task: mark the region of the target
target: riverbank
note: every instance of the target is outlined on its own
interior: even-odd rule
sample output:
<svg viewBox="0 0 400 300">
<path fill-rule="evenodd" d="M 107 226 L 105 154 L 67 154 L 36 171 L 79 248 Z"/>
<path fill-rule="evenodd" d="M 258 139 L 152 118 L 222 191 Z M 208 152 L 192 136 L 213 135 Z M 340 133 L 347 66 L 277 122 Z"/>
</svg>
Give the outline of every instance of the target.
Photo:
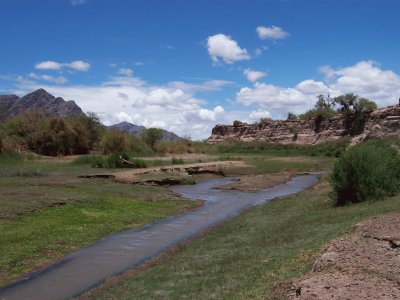
<svg viewBox="0 0 400 300">
<path fill-rule="evenodd" d="M 283 200 L 270 202 L 266 204 L 249 210 L 235 219 L 231 220 L 189 244 L 183 245 L 171 256 L 165 257 L 162 262 L 139 273 L 132 272 L 126 276 L 122 275 L 123 281 L 113 277 L 106 288 L 100 288 L 84 295 L 82 299 L 155 299 L 159 298 L 172 299 L 186 298 L 195 299 L 286 299 L 291 291 L 291 281 L 308 272 L 312 267 L 314 262 L 320 255 L 328 242 L 338 237 L 356 223 L 368 218 L 395 211 L 400 211 L 400 196 L 377 202 L 363 203 L 345 207 L 335 207 L 329 198 L 330 186 L 324 178 L 321 183 L 299 195 Z"/>
<path fill-rule="evenodd" d="M 97 178 L 93 179 L 79 178 L 77 176 L 107 172 L 115 175 L 119 170 L 111 170 L 91 168 L 87 165 L 76 165 L 66 159 L 61 162 L 37 160 L 3 163 L 0 178 L 0 204 L 2 208 L 0 224 L 1 229 L 0 238 L 0 263 L 1 267 L 0 281 L 3 286 L 33 271 L 41 269 L 61 259 L 65 254 L 78 248 L 87 245 L 104 236 L 128 228 L 140 227 L 144 224 L 199 207 L 200 202 L 187 201 L 161 187 L 142 185 L 123 184 L 107 179 Z M 257 174 L 293 171 L 304 171 L 317 170 L 321 167 L 320 162 L 325 166 L 325 159 L 315 158 L 306 163 L 288 162 L 273 162 L 270 157 L 260 156 L 247 156 L 231 164 L 225 161 L 220 161 L 217 155 L 215 165 L 222 166 L 222 171 L 235 176 L 242 174 Z M 163 178 L 171 176 L 168 172 L 139 175 L 145 179 L 156 177 Z M 201 174 L 192 176 L 182 175 L 195 181 L 201 181 L 216 175 Z"/>
</svg>

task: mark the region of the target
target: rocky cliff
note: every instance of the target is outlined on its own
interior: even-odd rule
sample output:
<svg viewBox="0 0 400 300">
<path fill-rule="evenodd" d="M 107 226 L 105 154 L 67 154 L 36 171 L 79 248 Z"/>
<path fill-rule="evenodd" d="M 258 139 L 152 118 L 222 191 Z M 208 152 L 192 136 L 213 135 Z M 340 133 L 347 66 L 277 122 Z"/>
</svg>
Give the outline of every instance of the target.
<svg viewBox="0 0 400 300">
<path fill-rule="evenodd" d="M 21 98 L 15 95 L 8 95 L 0 96 L 0 109 L 3 117 L 10 117 L 18 115 L 26 111 L 37 110 L 44 111 L 55 117 L 74 117 L 84 114 L 80 107 L 73 101 L 66 101 L 60 97 L 55 97 L 47 92 L 43 89 L 39 89 L 29 94 L 28 94 Z"/>
<path fill-rule="evenodd" d="M 335 140 L 345 136 L 351 136 L 353 144 L 355 143 L 372 138 L 394 135 L 400 136 L 400 106 L 396 105 L 374 110 L 364 112 L 364 120 L 359 134 L 353 134 L 349 131 L 347 119 L 341 115 L 324 119 L 317 123 L 315 119 L 303 120 L 284 120 L 266 121 L 250 124 L 235 121 L 233 125 L 216 125 L 212 130 L 212 134 L 207 140 L 208 143 L 216 143 L 227 139 L 231 139 L 243 141 L 261 141 L 286 144 L 290 143 L 305 144 L 315 144 L 331 140 Z"/>
</svg>

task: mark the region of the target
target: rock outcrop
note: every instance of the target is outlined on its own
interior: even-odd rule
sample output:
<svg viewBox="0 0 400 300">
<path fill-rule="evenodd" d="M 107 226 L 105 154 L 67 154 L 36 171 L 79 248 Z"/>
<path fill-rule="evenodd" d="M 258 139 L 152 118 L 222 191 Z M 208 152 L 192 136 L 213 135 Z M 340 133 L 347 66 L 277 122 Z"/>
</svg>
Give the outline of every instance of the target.
<svg viewBox="0 0 400 300">
<path fill-rule="evenodd" d="M 250 124 L 235 121 L 233 125 L 216 125 L 212 130 L 212 134 L 207 140 L 208 143 L 217 143 L 229 139 L 244 141 L 261 141 L 287 144 L 291 143 L 304 144 L 316 144 L 327 141 L 336 140 L 342 137 L 351 136 L 352 143 L 356 143 L 373 138 L 396 135 L 400 137 L 400 106 L 396 105 L 374 110 L 366 111 L 362 129 L 360 134 L 355 135 L 350 134 L 345 117 L 339 115 L 322 120 L 318 125 L 315 119 L 303 120 L 271 120 Z"/>
<path fill-rule="evenodd" d="M 0 105 L 1 113 L 3 118 L 16 116 L 27 111 L 38 110 L 43 111 L 55 117 L 72 117 L 79 116 L 84 114 L 80 107 L 73 101 L 66 101 L 60 97 L 55 97 L 47 92 L 43 89 L 39 89 L 29 94 L 28 94 L 21 98 L 15 95 L 8 95 L 0 96 Z"/>
</svg>

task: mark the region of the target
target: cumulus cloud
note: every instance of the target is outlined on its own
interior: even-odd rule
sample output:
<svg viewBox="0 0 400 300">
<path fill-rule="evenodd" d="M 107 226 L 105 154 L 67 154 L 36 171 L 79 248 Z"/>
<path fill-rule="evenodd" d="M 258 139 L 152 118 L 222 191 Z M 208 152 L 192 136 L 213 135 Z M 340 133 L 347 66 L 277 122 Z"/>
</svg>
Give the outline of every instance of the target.
<svg viewBox="0 0 400 300">
<path fill-rule="evenodd" d="M 351 66 L 337 69 L 327 66 L 320 69 L 326 76 L 324 81 L 317 81 L 310 79 L 305 80 L 299 83 L 294 87 L 282 87 L 265 83 L 256 83 L 251 87 L 242 87 L 236 95 L 236 100 L 246 106 L 257 105 L 264 109 L 268 109 L 274 117 L 284 117 L 288 112 L 301 113 L 310 108 L 314 105 L 317 96 L 321 94 L 335 96 L 348 93 L 353 93 L 376 102 L 380 107 L 396 103 L 396 100 L 400 94 L 400 75 L 390 70 L 382 70 L 376 62 L 370 61 L 362 61 Z"/>
<path fill-rule="evenodd" d="M 259 121 L 260 119 L 265 118 L 271 118 L 271 116 L 270 112 L 264 109 L 260 108 L 258 110 L 252 111 L 251 112 L 249 115 L 249 119 L 253 122 Z"/>
<path fill-rule="evenodd" d="M 208 52 L 214 62 L 218 62 L 221 60 L 228 64 L 232 64 L 236 61 L 245 60 L 249 60 L 250 56 L 246 49 L 240 48 L 237 42 L 230 37 L 224 34 L 217 34 L 212 36 L 208 36 L 207 43 Z"/>
<path fill-rule="evenodd" d="M 126 76 L 128 77 L 132 77 L 133 75 L 133 70 L 129 68 L 120 68 L 117 73 L 120 75 Z"/>
<path fill-rule="evenodd" d="M 44 75 L 40 75 L 32 72 L 28 74 L 28 77 L 32 78 L 32 79 L 48 81 L 49 82 L 63 84 L 67 82 L 67 80 L 65 77 L 61 76 L 56 76 Z"/>
<path fill-rule="evenodd" d="M 259 38 L 263 40 L 268 39 L 283 39 L 289 35 L 289 33 L 285 32 L 282 28 L 277 26 L 273 26 L 269 27 L 260 26 L 256 28 L 256 32 L 258 33 Z"/>
<path fill-rule="evenodd" d="M 340 94 L 351 92 L 370 99 L 377 102 L 380 105 L 388 105 L 393 103 L 394 99 L 397 99 L 400 93 L 400 75 L 390 70 L 382 70 L 376 62 L 372 61 L 362 61 L 352 66 L 343 68 L 333 69 L 332 81 L 330 85 L 333 90 Z"/>
<path fill-rule="evenodd" d="M 60 70 L 65 67 L 68 68 L 79 71 L 88 71 L 90 68 L 90 64 L 86 62 L 79 60 L 75 61 L 73 61 L 69 63 L 61 63 L 54 61 L 44 61 L 36 64 L 34 68 L 41 70 Z"/>
<path fill-rule="evenodd" d="M 118 123 L 122 121 L 127 121 L 137 125 L 142 125 L 148 127 L 160 127 L 174 132 L 182 136 L 189 135 L 193 138 L 198 139 L 204 138 L 210 135 L 212 127 L 217 123 L 231 122 L 223 107 L 218 105 L 212 108 L 206 107 L 207 101 L 198 97 L 197 94 L 206 90 L 218 90 L 231 83 L 225 81 L 211 80 L 195 84 L 180 82 L 169 83 L 165 85 L 155 85 L 145 82 L 139 78 L 131 77 L 115 77 L 100 84 L 91 86 L 75 85 L 66 86 L 58 85 L 49 85 L 22 78 L 18 81 L 17 89 L 23 94 L 42 87 L 53 95 L 74 100 L 85 111 L 92 111 L 98 113 L 104 124 L 109 125 Z"/>
<path fill-rule="evenodd" d="M 264 77 L 267 75 L 265 72 L 258 71 L 252 70 L 248 68 L 244 70 L 244 74 L 249 81 L 254 82 L 255 82 Z"/>
<path fill-rule="evenodd" d="M 64 64 L 64 66 L 68 67 L 75 70 L 82 71 L 88 71 L 90 68 L 90 64 L 86 62 L 78 60 L 79 61 L 74 61 L 70 63 Z"/>
<path fill-rule="evenodd" d="M 44 70 L 60 70 L 62 68 L 62 64 L 58 63 L 54 61 L 44 61 L 35 65 L 36 70 L 37 69 Z"/>
</svg>

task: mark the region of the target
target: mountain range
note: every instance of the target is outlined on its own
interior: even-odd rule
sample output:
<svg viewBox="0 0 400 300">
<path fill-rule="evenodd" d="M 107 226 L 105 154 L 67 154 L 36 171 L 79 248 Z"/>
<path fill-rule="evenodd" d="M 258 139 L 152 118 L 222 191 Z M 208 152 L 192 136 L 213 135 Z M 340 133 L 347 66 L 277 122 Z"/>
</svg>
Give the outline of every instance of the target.
<svg viewBox="0 0 400 300">
<path fill-rule="evenodd" d="M 109 126 L 109 128 L 121 130 L 121 131 L 137 136 L 141 136 L 146 129 L 146 127 L 137 125 L 124 121 L 124 122 Z M 165 141 L 177 141 L 183 138 L 180 137 L 172 132 L 164 130 L 161 131 L 163 131 L 163 135 L 162 140 Z"/>
<path fill-rule="evenodd" d="M 60 97 L 55 97 L 43 89 L 39 89 L 20 98 L 16 95 L 0 95 L 0 120 L 3 120 L 9 117 L 13 117 L 27 111 L 38 110 L 44 111 L 51 115 L 51 116 L 63 118 L 74 117 L 84 115 L 84 113 L 80 107 L 72 100 L 67 101 Z M 146 127 L 133 124 L 126 122 L 122 122 L 108 127 L 112 129 L 117 129 L 136 136 L 140 136 L 144 131 Z M 162 140 L 167 141 L 177 141 L 182 139 L 174 133 L 169 131 L 163 130 L 164 134 Z"/>
<path fill-rule="evenodd" d="M 45 111 L 51 115 L 57 117 L 75 117 L 84 114 L 80 107 L 72 100 L 66 101 L 60 97 L 55 97 L 47 92 L 43 89 L 39 89 L 21 98 L 15 95 L 0 95 L 0 109 L 3 118 L 16 116 L 26 111 L 35 110 L 40 110 Z"/>
</svg>

